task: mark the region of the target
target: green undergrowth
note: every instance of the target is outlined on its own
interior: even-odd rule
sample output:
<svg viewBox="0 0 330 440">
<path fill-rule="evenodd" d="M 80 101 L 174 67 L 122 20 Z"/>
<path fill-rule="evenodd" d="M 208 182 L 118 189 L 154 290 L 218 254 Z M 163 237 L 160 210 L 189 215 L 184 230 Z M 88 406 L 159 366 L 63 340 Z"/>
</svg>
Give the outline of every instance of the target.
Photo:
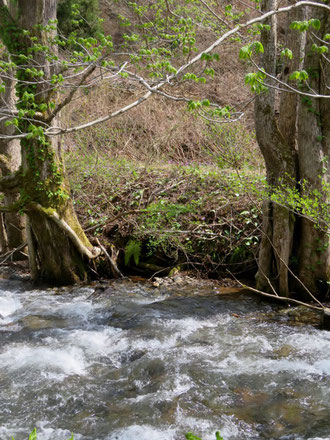
<svg viewBox="0 0 330 440">
<path fill-rule="evenodd" d="M 120 251 L 118 263 L 127 271 L 168 273 L 171 268 L 179 266 L 183 269 L 192 268 L 210 276 L 216 276 L 229 270 L 239 275 L 255 270 L 255 258 L 260 238 L 259 230 L 261 213 L 260 189 L 264 183 L 263 175 L 248 169 L 238 171 L 195 163 L 184 164 L 166 163 L 148 165 L 125 159 L 113 159 L 105 152 L 98 152 L 79 148 L 66 155 L 66 165 L 70 179 L 73 201 L 81 223 L 93 242 L 93 237 L 98 236 L 106 246 L 115 245 Z"/>
</svg>

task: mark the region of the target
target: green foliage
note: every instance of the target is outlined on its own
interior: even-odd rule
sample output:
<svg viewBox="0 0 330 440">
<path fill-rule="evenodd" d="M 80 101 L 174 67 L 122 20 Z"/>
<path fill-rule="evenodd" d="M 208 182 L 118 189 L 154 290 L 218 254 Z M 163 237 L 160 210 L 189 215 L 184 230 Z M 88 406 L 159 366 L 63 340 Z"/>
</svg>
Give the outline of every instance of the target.
<svg viewBox="0 0 330 440">
<path fill-rule="evenodd" d="M 58 25 L 59 31 L 63 36 L 68 37 L 74 32 L 77 37 L 95 37 L 101 30 L 101 25 L 99 15 L 100 14 L 99 7 L 99 0 L 61 0 L 58 5 L 57 10 Z"/>
<path fill-rule="evenodd" d="M 308 73 L 304 70 L 300 71 L 295 71 L 291 74 L 289 78 L 290 80 L 294 80 L 302 82 L 305 82 L 309 77 Z"/>
<path fill-rule="evenodd" d="M 328 201 L 330 197 L 330 185 L 321 174 L 317 179 L 318 181 L 314 188 L 305 180 L 301 180 L 297 184 L 289 186 L 285 183 L 281 183 L 275 188 L 270 188 L 269 191 L 271 200 L 281 205 L 285 206 L 293 212 L 301 216 L 306 217 L 313 221 L 316 227 L 324 230 L 328 230 L 330 223 L 330 215 Z M 324 169 L 326 172 L 327 166 L 327 158 L 324 161 L 325 164 Z"/>
<path fill-rule="evenodd" d="M 293 55 L 292 51 L 290 49 L 286 48 L 283 51 L 282 49 L 281 56 L 282 57 L 286 57 L 290 59 L 292 59 Z"/>
<path fill-rule="evenodd" d="M 196 436 L 190 432 L 186 434 L 185 435 L 186 439 L 189 440 L 201 440 L 201 438 Z"/>
<path fill-rule="evenodd" d="M 140 258 L 141 254 L 141 249 L 142 245 L 141 242 L 133 239 L 132 239 L 130 240 L 129 240 L 125 247 L 125 265 L 127 266 L 129 265 L 132 258 L 133 258 L 135 265 L 138 265 L 139 263 Z"/>
<path fill-rule="evenodd" d="M 189 440 L 202 440 L 202 439 L 196 436 L 190 432 L 186 434 L 185 435 L 186 439 Z M 224 440 L 219 431 L 218 430 L 215 434 L 216 438 L 216 440 Z"/>
<path fill-rule="evenodd" d="M 251 91 L 256 93 L 260 93 L 268 90 L 266 86 L 264 84 L 264 80 L 266 79 L 266 75 L 264 71 L 262 69 L 261 71 L 248 73 L 245 77 L 245 84 L 250 85 Z"/>
<path fill-rule="evenodd" d="M 260 53 L 264 53 L 264 49 L 262 43 L 258 41 L 256 41 L 254 42 L 249 44 L 242 47 L 239 53 L 239 58 L 243 60 L 248 59 L 252 57 L 253 53 L 257 54 Z"/>
<path fill-rule="evenodd" d="M 29 436 L 29 440 L 37 440 L 37 434 L 36 429 L 35 427 Z"/>
<path fill-rule="evenodd" d="M 293 29 L 301 31 L 299 32 L 304 32 L 310 29 L 311 27 L 315 29 L 315 30 L 319 30 L 321 26 L 321 23 L 319 19 L 309 19 L 311 20 L 299 21 L 294 21 L 290 24 L 290 28 Z"/>
<path fill-rule="evenodd" d="M 318 45 L 314 43 L 312 46 L 312 50 L 318 53 L 319 54 L 329 53 L 328 52 L 328 47 L 324 45 L 318 46 Z"/>
</svg>

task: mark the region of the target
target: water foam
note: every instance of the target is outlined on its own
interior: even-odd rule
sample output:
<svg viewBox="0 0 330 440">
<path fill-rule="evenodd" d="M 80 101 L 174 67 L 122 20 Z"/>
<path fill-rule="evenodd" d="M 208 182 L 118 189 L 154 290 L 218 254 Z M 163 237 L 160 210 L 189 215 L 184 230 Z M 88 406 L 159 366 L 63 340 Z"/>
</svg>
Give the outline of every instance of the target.
<svg viewBox="0 0 330 440">
<path fill-rule="evenodd" d="M 16 344 L 0 354 L 0 367 L 13 372 L 18 370 L 27 371 L 37 371 L 46 373 L 50 370 L 63 373 L 65 375 L 82 375 L 86 374 L 86 366 L 84 357 L 82 351 L 77 348 L 73 347 L 66 349 L 56 349 L 49 347 L 32 347 L 21 344 Z"/>
<path fill-rule="evenodd" d="M 6 324 L 12 321 L 9 317 L 13 314 L 18 310 L 22 308 L 22 305 L 19 299 L 15 293 L 6 291 L 2 291 L 0 295 L 0 325 Z"/>
<path fill-rule="evenodd" d="M 164 440 L 177 440 L 176 430 L 169 428 L 166 430 L 158 429 L 151 426 L 145 425 L 132 425 L 125 428 L 119 429 L 112 432 L 105 440 Z"/>
</svg>

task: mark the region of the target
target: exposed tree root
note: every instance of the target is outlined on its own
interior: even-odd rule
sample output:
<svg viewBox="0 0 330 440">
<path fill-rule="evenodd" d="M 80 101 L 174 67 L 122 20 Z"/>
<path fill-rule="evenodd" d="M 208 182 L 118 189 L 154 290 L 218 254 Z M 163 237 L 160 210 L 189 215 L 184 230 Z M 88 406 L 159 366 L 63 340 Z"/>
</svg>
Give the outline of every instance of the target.
<svg viewBox="0 0 330 440">
<path fill-rule="evenodd" d="M 60 229 L 64 231 L 66 234 L 72 241 L 75 245 L 78 251 L 83 255 L 90 259 L 94 259 L 101 255 L 101 249 L 93 246 L 92 250 L 88 249 L 82 242 L 78 236 L 68 224 L 65 220 L 61 218 L 55 210 L 44 209 L 41 205 L 37 204 L 33 206 L 41 213 L 45 215 L 54 221 Z"/>
</svg>

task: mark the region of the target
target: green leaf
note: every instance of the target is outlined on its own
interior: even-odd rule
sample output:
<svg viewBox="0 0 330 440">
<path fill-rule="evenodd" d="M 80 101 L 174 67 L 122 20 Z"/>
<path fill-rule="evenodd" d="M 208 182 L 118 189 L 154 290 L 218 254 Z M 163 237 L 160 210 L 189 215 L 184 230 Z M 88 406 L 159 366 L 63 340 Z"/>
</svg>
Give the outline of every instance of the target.
<svg viewBox="0 0 330 440">
<path fill-rule="evenodd" d="M 212 56 L 211 55 L 207 53 L 203 53 L 201 56 L 201 60 L 206 61 L 207 61 L 211 60 Z"/>
<path fill-rule="evenodd" d="M 292 80 L 306 81 L 309 77 L 308 73 L 304 70 L 300 71 L 295 71 L 290 75 L 289 79 Z"/>
<path fill-rule="evenodd" d="M 240 59 L 247 59 L 251 57 L 252 53 L 250 46 L 251 45 L 246 45 L 248 46 L 244 46 L 240 49 L 239 56 Z"/>
<path fill-rule="evenodd" d="M 263 24 L 259 24 L 257 25 L 259 30 L 263 30 L 268 31 L 272 28 L 270 27 L 272 26 Z"/>
<path fill-rule="evenodd" d="M 221 436 L 219 431 L 217 431 L 216 434 L 216 440 L 224 440 L 222 436 Z"/>
<path fill-rule="evenodd" d="M 256 53 L 264 53 L 264 48 L 261 42 L 257 41 L 254 44 L 254 48 Z"/>
<path fill-rule="evenodd" d="M 282 49 L 281 56 L 284 56 L 290 59 L 292 59 L 293 55 L 292 51 L 290 49 L 286 48 L 283 51 Z"/>
<path fill-rule="evenodd" d="M 256 73 L 251 72 L 249 73 L 245 76 L 245 84 L 253 85 L 256 81 Z"/>
<path fill-rule="evenodd" d="M 292 29 L 299 30 L 301 32 L 307 31 L 311 23 L 307 21 L 294 21 L 290 24 L 290 28 Z"/>
<path fill-rule="evenodd" d="M 37 440 L 37 432 L 35 427 L 29 436 L 29 439 L 27 440 Z"/>
<path fill-rule="evenodd" d="M 185 434 L 186 439 L 189 440 L 200 440 L 202 439 L 194 435 L 190 432 L 189 433 Z"/>
<path fill-rule="evenodd" d="M 312 50 L 318 52 L 320 54 L 327 53 L 328 51 L 328 47 L 324 45 L 320 46 L 319 46 L 314 43 L 312 46 Z"/>
<path fill-rule="evenodd" d="M 308 73 L 304 70 L 303 69 L 300 73 L 300 80 L 302 81 L 306 81 L 309 77 Z"/>
<path fill-rule="evenodd" d="M 314 29 L 319 30 L 321 26 L 321 23 L 319 19 L 312 19 L 308 21 L 309 25 L 311 25 Z"/>
<path fill-rule="evenodd" d="M 132 257 L 133 257 L 135 265 L 138 265 L 140 259 L 141 253 L 141 242 L 132 239 L 130 240 L 129 240 L 125 248 L 125 256 L 124 261 L 125 259 L 125 265 L 128 266 L 130 262 Z"/>
</svg>

